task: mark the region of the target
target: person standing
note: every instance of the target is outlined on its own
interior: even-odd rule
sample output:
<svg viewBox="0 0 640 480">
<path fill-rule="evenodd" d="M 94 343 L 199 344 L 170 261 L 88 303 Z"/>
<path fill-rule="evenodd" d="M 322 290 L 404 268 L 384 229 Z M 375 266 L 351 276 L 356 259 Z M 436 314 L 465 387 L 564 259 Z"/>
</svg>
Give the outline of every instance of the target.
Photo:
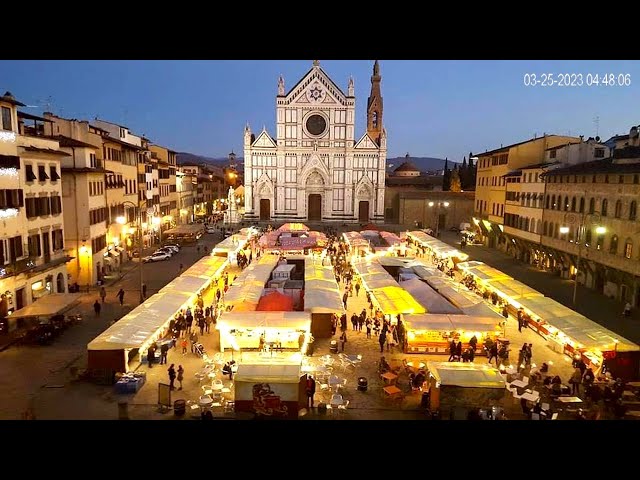
<svg viewBox="0 0 640 480">
<path fill-rule="evenodd" d="M 117 296 L 122 307 L 123 303 L 125 293 L 123 289 L 122 288 L 118 291 Z"/>
<path fill-rule="evenodd" d="M 210 333 L 210 327 L 212 322 L 212 318 L 210 314 L 209 314 L 205 316 L 205 331 L 206 333 Z"/>
<path fill-rule="evenodd" d="M 148 349 L 147 353 L 148 367 L 152 368 L 155 357 L 156 345 L 152 344 Z"/>
<path fill-rule="evenodd" d="M 386 332 L 381 332 L 379 336 L 380 352 L 381 353 L 385 352 L 384 351 L 384 347 L 386 340 Z"/>
<path fill-rule="evenodd" d="M 372 322 L 370 318 L 367 318 L 365 324 L 366 322 L 366 337 L 367 339 L 371 339 Z"/>
<path fill-rule="evenodd" d="M 168 373 L 170 382 L 170 390 L 174 390 L 175 388 L 174 384 L 176 377 L 176 372 L 173 364 L 172 363 L 168 369 Z"/>
<path fill-rule="evenodd" d="M 187 347 L 188 343 L 186 337 L 183 337 L 181 341 L 182 353 L 184 355 L 186 355 L 187 351 Z"/>
<path fill-rule="evenodd" d="M 106 290 L 103 285 L 100 289 L 100 295 L 101 301 L 104 305 L 105 302 L 105 300 L 107 293 L 106 295 Z"/>
<path fill-rule="evenodd" d="M 178 389 L 178 390 L 182 390 L 183 386 L 184 372 L 184 368 L 181 366 L 183 365 L 179 365 L 177 372 L 177 376 L 176 378 L 180 385 Z"/>
<path fill-rule="evenodd" d="M 169 346 L 167 343 L 163 343 L 160 348 L 161 352 L 160 359 L 160 364 L 167 364 L 167 358 L 168 354 Z"/>
<path fill-rule="evenodd" d="M 580 385 L 582 382 L 582 374 L 581 370 L 577 367 L 576 367 L 569 381 L 572 385 L 572 395 L 577 396 L 579 396 L 580 392 Z"/>
<path fill-rule="evenodd" d="M 358 281 L 355 285 L 356 297 L 358 297 L 361 286 L 359 282 Z"/>
<path fill-rule="evenodd" d="M 520 308 L 517 313 L 518 327 L 518 331 L 521 332 L 522 330 L 523 323 L 524 319 L 523 320 L 524 312 L 522 308 Z"/>
<path fill-rule="evenodd" d="M 314 397 L 316 389 L 316 383 L 314 379 L 311 375 L 307 375 L 306 386 L 306 392 L 308 399 L 308 405 L 309 409 L 314 408 Z"/>
<path fill-rule="evenodd" d="M 200 334 L 201 336 L 204 335 L 205 328 L 206 326 L 206 322 L 204 316 L 203 317 L 201 313 L 198 318 L 198 325 L 200 330 Z"/>
<path fill-rule="evenodd" d="M 341 345 L 341 352 L 344 352 L 345 344 L 347 341 L 347 336 L 346 331 L 347 330 L 343 331 L 340 337 Z"/>
<path fill-rule="evenodd" d="M 100 316 L 101 308 L 101 303 L 97 300 L 96 300 L 93 306 L 94 308 L 95 316 L 98 317 Z"/>
<path fill-rule="evenodd" d="M 190 338 L 191 346 L 191 352 L 194 353 L 195 353 L 195 345 L 198 341 L 198 336 L 196 332 L 194 331 L 192 331 L 189 338 Z"/>
<path fill-rule="evenodd" d="M 143 283 L 142 286 L 142 296 L 143 300 L 146 299 L 147 295 L 147 287 L 146 283 Z"/>
</svg>

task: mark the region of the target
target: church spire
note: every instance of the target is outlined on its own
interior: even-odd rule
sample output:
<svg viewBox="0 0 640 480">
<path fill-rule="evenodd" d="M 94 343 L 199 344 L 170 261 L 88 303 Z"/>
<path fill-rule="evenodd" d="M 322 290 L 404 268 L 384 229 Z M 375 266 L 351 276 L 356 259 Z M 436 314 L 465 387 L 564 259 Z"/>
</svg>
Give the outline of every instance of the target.
<svg viewBox="0 0 640 480">
<path fill-rule="evenodd" d="M 313 67 L 319 67 L 320 65 L 320 61 L 318 60 L 314 60 L 313 63 Z"/>
<path fill-rule="evenodd" d="M 284 96 L 285 94 L 285 86 L 284 79 L 282 75 L 280 75 L 278 81 L 278 96 Z"/>
<path fill-rule="evenodd" d="M 348 95 L 349 97 L 353 97 L 354 95 L 354 80 L 352 76 L 350 76 L 348 83 Z"/>
<path fill-rule="evenodd" d="M 371 92 L 368 99 L 367 110 L 367 132 L 372 139 L 380 146 L 380 137 L 382 130 L 383 98 L 382 98 L 380 85 L 381 81 L 380 69 L 378 61 L 376 60 L 373 67 L 373 74 L 371 78 Z"/>
</svg>

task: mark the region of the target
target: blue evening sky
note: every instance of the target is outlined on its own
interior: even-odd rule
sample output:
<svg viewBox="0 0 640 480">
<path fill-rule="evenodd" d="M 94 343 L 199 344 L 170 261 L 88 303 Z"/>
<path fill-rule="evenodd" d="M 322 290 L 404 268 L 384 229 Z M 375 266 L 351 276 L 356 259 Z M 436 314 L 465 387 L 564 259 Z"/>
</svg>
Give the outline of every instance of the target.
<svg viewBox="0 0 640 480">
<path fill-rule="evenodd" d="M 388 133 L 388 157 L 403 155 L 445 157 L 459 162 L 470 151 L 476 153 L 546 133 L 596 136 L 595 116 L 599 117 L 599 134 L 604 140 L 615 134 L 628 133 L 629 128 L 640 123 L 638 111 L 640 76 L 640 61 L 415 61 L 381 60 L 384 124 Z M 309 70 L 313 60 L 295 61 L 29 61 L 0 61 L 0 94 L 9 89 L 21 102 L 38 107 L 24 109 L 38 115 L 49 101 L 52 111 L 60 116 L 87 119 L 96 117 L 126 125 L 133 133 L 145 135 L 154 142 L 176 150 L 216 157 L 225 156 L 232 150 L 242 155 L 243 128 L 246 122 L 258 133 L 264 125 L 271 134 L 275 134 L 275 102 L 278 75 L 283 74 L 287 91 Z M 349 75 L 354 76 L 356 92 L 356 132 L 358 137 L 364 133 L 366 100 L 369 93 L 372 61 L 327 61 L 320 65 L 345 92 Z M 631 86 L 526 87 L 523 81 L 525 73 L 543 74 L 581 73 L 586 83 L 586 74 L 630 74 Z"/>
</svg>

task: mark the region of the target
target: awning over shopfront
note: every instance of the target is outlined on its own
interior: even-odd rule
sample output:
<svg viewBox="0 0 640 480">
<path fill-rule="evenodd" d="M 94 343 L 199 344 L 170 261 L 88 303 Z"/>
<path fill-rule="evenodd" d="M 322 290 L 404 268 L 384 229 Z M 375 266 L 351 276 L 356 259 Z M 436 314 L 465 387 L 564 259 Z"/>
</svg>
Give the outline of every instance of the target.
<svg viewBox="0 0 640 480">
<path fill-rule="evenodd" d="M 486 282 L 496 293 L 505 298 L 508 298 L 516 300 L 524 297 L 543 296 L 541 293 L 533 289 L 527 285 L 514 279 L 507 279 L 505 280 L 489 280 Z"/>
<path fill-rule="evenodd" d="M 499 370 L 487 364 L 468 362 L 464 363 L 458 362 L 437 362 L 427 361 L 427 368 L 441 386 L 455 386 L 471 388 L 487 388 L 506 389 L 506 383 Z"/>
<path fill-rule="evenodd" d="M 450 332 L 454 331 L 463 332 L 477 332 L 481 334 L 487 332 L 496 333 L 500 333 L 500 326 L 497 319 L 471 315 L 452 315 L 430 314 L 419 314 L 415 315 L 407 315 L 404 319 L 407 329 L 415 332 L 420 331 L 431 331 Z"/>
<path fill-rule="evenodd" d="M 311 229 L 305 225 L 301 223 L 286 223 L 277 229 L 280 233 L 296 233 L 307 232 Z"/>
<path fill-rule="evenodd" d="M 261 297 L 256 308 L 257 311 L 285 311 L 289 312 L 294 310 L 294 303 L 293 298 L 277 291 L 275 291 Z"/>
<path fill-rule="evenodd" d="M 425 247 L 440 258 L 456 258 L 463 261 L 467 259 L 468 255 L 452 247 L 448 244 L 437 239 L 420 230 L 407 232 L 407 236 L 422 246 Z"/>
<path fill-rule="evenodd" d="M 350 247 L 357 248 L 368 248 L 370 245 L 368 240 L 364 238 L 360 232 L 350 231 L 352 232 L 346 232 L 342 234 L 345 240 Z"/>
<path fill-rule="evenodd" d="M 65 311 L 70 308 L 79 301 L 83 294 L 72 293 L 61 294 L 53 293 L 41 297 L 31 304 L 23 308 L 12 313 L 10 317 L 13 319 L 17 318 L 38 317 L 50 317 Z"/>
<path fill-rule="evenodd" d="M 513 278 L 502 272 L 481 262 L 478 262 L 471 266 L 471 262 L 458 263 L 457 267 L 464 272 L 473 276 L 479 280 L 485 282 L 490 281 L 513 280 Z"/>
</svg>

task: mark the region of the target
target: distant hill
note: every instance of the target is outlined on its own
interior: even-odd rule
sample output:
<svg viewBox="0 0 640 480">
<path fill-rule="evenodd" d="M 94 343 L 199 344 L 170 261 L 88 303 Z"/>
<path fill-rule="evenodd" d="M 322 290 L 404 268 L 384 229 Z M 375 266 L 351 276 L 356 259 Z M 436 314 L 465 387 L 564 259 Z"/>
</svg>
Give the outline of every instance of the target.
<svg viewBox="0 0 640 480">
<path fill-rule="evenodd" d="M 177 155 L 177 161 L 178 165 L 191 164 L 207 164 L 220 167 L 228 166 L 229 161 L 227 157 L 221 158 L 217 158 L 194 154 L 186 152 L 178 152 Z M 243 165 L 243 157 L 237 157 L 236 161 L 239 167 Z"/>
<path fill-rule="evenodd" d="M 445 159 L 430 157 L 410 157 L 410 161 L 415 164 L 418 169 L 422 172 L 435 171 L 444 169 Z M 405 157 L 396 157 L 394 158 L 387 158 L 386 164 L 388 172 L 391 172 L 405 162 Z M 448 167 L 452 169 L 455 163 L 456 162 L 448 161 Z"/>
</svg>

